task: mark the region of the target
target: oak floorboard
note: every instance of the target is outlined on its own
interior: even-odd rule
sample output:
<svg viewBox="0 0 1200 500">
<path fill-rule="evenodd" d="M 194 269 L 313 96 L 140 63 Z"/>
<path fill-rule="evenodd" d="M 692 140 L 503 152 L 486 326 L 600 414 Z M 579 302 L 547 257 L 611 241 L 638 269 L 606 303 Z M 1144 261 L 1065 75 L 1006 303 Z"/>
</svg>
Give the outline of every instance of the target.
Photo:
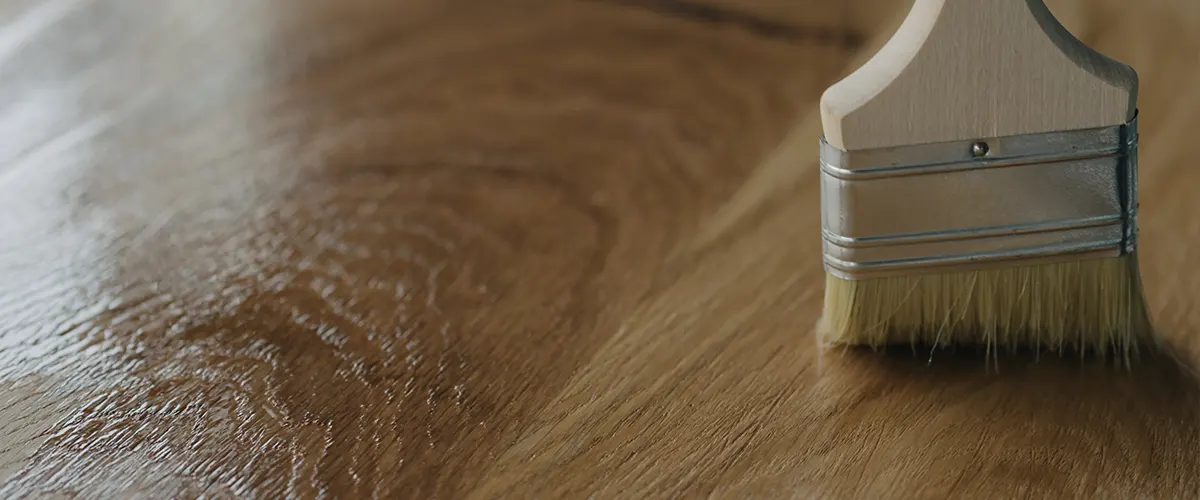
<svg viewBox="0 0 1200 500">
<path fill-rule="evenodd" d="M 1194 299 L 1200 291 L 1200 200 L 1194 195 L 1199 176 L 1187 137 L 1200 128 L 1199 8 L 1183 2 L 1061 2 L 1051 4 L 1071 30 L 1098 49 L 1133 65 L 1141 74 L 1141 260 L 1152 312 L 1169 345 L 1163 352 L 1145 353 L 1129 368 L 1093 360 L 1026 353 L 1003 354 L 991 359 L 972 352 L 817 350 L 813 334 L 822 301 L 815 141 L 821 127 L 815 112 L 799 123 L 779 148 L 659 271 L 660 287 L 631 313 L 621 331 L 606 342 L 491 468 L 473 497 L 536 497 L 899 498 L 1195 498 L 1200 489 L 1200 380 L 1198 376 L 1200 315 Z"/>
<path fill-rule="evenodd" d="M 0 273 L 0 497 L 318 497 L 453 498 L 466 496 L 540 412 L 622 327 L 654 288 L 657 270 L 744 181 L 859 49 L 868 27 L 765 19 L 726 1 L 715 16 L 684 15 L 616 1 L 152 0 L 18 0 L 0 9 Z M 838 7 L 847 11 L 873 2 L 854 1 Z"/>
<path fill-rule="evenodd" d="M 902 12 L 898 2 L 737 0 L 413 0 L 13 0 L 0 7 L 0 268 L 0 497 L 433 498 L 1194 498 L 1200 496 L 1200 307 L 1200 200 L 1191 136 L 1200 126 L 1200 4 L 1178 0 L 1053 0 L 1049 5 L 1082 40 L 1135 67 L 1141 75 L 1141 259 L 1152 315 L 1171 347 L 1126 368 L 1093 361 L 1018 353 L 990 360 L 968 353 L 817 351 L 812 332 L 821 304 L 814 106 L 821 91 L 879 45 Z"/>
</svg>

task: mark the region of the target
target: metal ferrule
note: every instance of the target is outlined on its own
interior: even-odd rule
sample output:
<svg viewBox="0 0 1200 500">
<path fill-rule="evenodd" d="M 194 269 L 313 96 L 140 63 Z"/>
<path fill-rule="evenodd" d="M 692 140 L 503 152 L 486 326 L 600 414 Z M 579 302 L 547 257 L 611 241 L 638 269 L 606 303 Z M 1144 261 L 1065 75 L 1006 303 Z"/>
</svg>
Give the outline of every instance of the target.
<svg viewBox="0 0 1200 500">
<path fill-rule="evenodd" d="M 936 143 L 846 152 L 820 141 L 823 252 L 827 271 L 846 280 L 976 269 L 1015 264 L 1036 264 L 1095 257 L 1116 257 L 1133 251 L 1136 245 L 1137 179 L 1137 115 L 1128 123 L 1111 127 Z"/>
</svg>

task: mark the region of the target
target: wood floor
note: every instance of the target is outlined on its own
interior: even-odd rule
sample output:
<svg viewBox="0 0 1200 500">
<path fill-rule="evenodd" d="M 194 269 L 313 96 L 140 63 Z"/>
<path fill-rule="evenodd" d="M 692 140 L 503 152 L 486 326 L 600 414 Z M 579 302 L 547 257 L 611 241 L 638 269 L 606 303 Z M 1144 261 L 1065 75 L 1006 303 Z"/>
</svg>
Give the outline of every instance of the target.
<svg viewBox="0 0 1200 500">
<path fill-rule="evenodd" d="M 1187 0 L 1058 0 L 1049 5 L 1083 41 L 1136 67 L 1141 76 L 1142 262 L 1152 313 L 1174 348 L 1127 369 L 1071 358 L 1008 356 L 989 366 L 981 357 L 949 353 L 817 351 L 812 331 L 823 300 L 816 176 L 817 99 L 824 88 L 872 53 L 903 13 L 903 3 L 879 0 L 6 0 L 0 8 L 0 497 L 105 498 L 680 498 L 1197 498 L 1200 494 L 1200 205 L 1196 134 L 1200 127 L 1200 4 Z"/>
</svg>

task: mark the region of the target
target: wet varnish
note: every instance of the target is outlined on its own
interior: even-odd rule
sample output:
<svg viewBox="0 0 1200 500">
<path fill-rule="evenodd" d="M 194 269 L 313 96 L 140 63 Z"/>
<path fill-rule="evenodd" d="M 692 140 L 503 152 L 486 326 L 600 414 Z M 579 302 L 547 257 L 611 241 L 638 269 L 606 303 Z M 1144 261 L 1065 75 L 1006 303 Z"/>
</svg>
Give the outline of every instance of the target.
<svg viewBox="0 0 1200 500">
<path fill-rule="evenodd" d="M 1016 496 L 1030 491 L 1052 497 L 1193 497 L 1200 493 L 1200 388 L 1192 361 L 1197 358 L 1200 233 L 1190 132 L 1200 129 L 1199 8 L 1181 2 L 1057 1 L 1050 6 L 1086 42 L 1141 71 L 1142 258 L 1153 313 L 1180 362 L 1153 361 L 1125 370 L 1075 359 L 1008 357 L 988 371 L 979 357 L 817 352 L 811 332 L 821 301 L 814 106 L 821 91 L 875 48 L 903 6 L 879 0 L 776 2 L 766 0 L 517 2 L 343 0 L 14 0 L 0 6 L 0 283 L 0 496 L 509 498 L 718 496 L 730 497 Z"/>
</svg>

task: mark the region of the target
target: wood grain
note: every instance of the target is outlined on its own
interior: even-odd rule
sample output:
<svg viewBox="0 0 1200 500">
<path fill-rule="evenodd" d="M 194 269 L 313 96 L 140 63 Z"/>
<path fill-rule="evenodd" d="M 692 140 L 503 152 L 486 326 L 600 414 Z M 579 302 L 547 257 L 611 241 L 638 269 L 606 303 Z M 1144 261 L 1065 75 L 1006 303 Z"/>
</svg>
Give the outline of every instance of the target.
<svg viewBox="0 0 1200 500">
<path fill-rule="evenodd" d="M 4 383 L 3 496 L 58 494 L 87 496 L 388 497 L 443 498 L 460 496 L 611 334 L 652 286 L 656 267 L 731 192 L 853 55 L 857 30 L 836 26 L 763 28 L 728 9 L 707 16 L 618 2 L 582 2 L 182 1 L 59 0 L 13 8 L 7 27 L 13 41 L 0 77 L 6 102 L 0 248 L 0 378 Z"/>
<path fill-rule="evenodd" d="M 0 497 L 498 498 L 615 497 L 1194 497 L 1200 494 L 1200 386 L 1191 364 L 1200 354 L 1197 308 L 1200 223 L 1188 135 L 1200 125 L 1198 8 L 1183 2 L 1060 1 L 1050 6 L 1082 40 L 1138 69 L 1142 79 L 1143 259 L 1154 316 L 1175 344 L 1172 353 L 1125 370 L 1073 359 L 1011 357 L 992 367 L 967 354 L 817 352 L 812 335 L 821 296 L 815 169 L 818 95 L 887 36 L 890 2 L 861 0 L 836 3 L 583 1 L 23 0 L 0 4 L 0 127 L 0 401 Z"/>
</svg>

